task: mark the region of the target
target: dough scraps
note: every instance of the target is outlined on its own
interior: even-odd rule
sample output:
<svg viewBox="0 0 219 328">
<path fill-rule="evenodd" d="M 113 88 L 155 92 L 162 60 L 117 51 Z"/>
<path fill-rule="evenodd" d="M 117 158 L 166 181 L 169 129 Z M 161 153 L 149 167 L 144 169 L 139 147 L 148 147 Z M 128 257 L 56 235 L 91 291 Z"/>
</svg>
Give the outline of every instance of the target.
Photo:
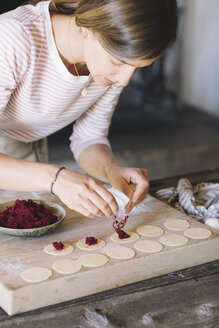
<svg viewBox="0 0 219 328">
<path fill-rule="evenodd" d="M 142 252 L 151 253 L 159 252 L 163 249 L 163 245 L 158 242 L 150 240 L 142 240 L 137 242 L 136 242 L 134 246 L 136 249 Z"/>
<path fill-rule="evenodd" d="M 167 234 L 161 237 L 160 237 L 159 241 L 163 244 L 167 246 L 182 246 L 188 243 L 188 238 L 185 237 L 177 234 Z"/>
<path fill-rule="evenodd" d="M 142 225 L 137 228 L 137 232 L 141 235 L 150 237 L 154 237 L 161 236 L 163 233 L 163 229 L 157 226 L 153 225 Z"/>
<path fill-rule="evenodd" d="M 111 235 L 111 239 L 113 242 L 120 243 L 131 243 L 137 241 L 139 239 L 139 235 L 134 232 L 128 232 L 126 233 L 130 236 L 129 238 L 121 239 L 119 238 L 117 233 L 115 233 Z"/>
<path fill-rule="evenodd" d="M 110 257 L 116 259 L 120 259 L 122 260 L 129 259 L 135 256 L 135 251 L 132 249 L 128 247 L 117 245 L 119 246 L 110 247 L 112 248 L 107 249 L 106 254 Z"/>
<path fill-rule="evenodd" d="M 190 238 L 193 239 L 206 239 L 212 235 L 210 234 L 212 234 L 210 230 L 202 228 L 190 228 L 186 230 L 185 229 L 184 234 L 185 236 Z"/>
<path fill-rule="evenodd" d="M 187 220 L 179 219 L 169 219 L 164 222 L 164 226 L 169 229 L 172 230 L 179 231 L 187 229 L 190 225 L 188 221 Z"/>
<path fill-rule="evenodd" d="M 76 260 L 58 260 L 60 261 L 56 261 L 53 265 L 53 268 L 56 272 L 64 274 L 68 274 L 75 273 L 81 270 L 82 266 L 83 265 Z"/>
<path fill-rule="evenodd" d="M 91 245 L 86 244 L 86 239 L 83 239 L 77 242 L 76 245 L 79 249 L 84 250 L 88 250 L 88 251 L 92 250 L 96 250 L 101 248 L 105 246 L 105 241 L 101 239 L 98 238 L 97 240 L 97 244 Z"/>
<path fill-rule="evenodd" d="M 62 243 L 64 244 L 64 248 L 61 250 L 56 250 L 53 245 L 54 244 L 50 244 L 44 247 L 44 252 L 48 254 L 58 256 L 62 256 L 67 255 L 73 252 L 74 249 L 72 245 L 66 243 Z"/>
<path fill-rule="evenodd" d="M 41 282 L 46 280 L 52 275 L 52 271 L 46 268 L 42 267 L 34 267 L 24 270 L 21 275 L 22 279 L 28 282 Z"/>
<path fill-rule="evenodd" d="M 87 254 L 80 256 L 78 260 L 79 262 L 80 263 L 86 267 L 97 267 L 102 266 L 108 262 L 109 261 L 108 257 L 102 254 L 94 253 L 90 253 L 92 254 Z"/>
</svg>

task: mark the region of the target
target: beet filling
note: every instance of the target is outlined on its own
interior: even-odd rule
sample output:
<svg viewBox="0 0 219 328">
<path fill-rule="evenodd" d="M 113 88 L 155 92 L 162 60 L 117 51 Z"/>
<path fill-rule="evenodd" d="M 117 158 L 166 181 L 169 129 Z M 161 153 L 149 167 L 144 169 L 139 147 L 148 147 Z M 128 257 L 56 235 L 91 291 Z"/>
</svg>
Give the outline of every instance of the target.
<svg viewBox="0 0 219 328">
<path fill-rule="evenodd" d="M 53 242 L 53 247 L 57 250 L 62 250 L 64 248 L 64 244 L 60 241 L 61 242 Z"/>
<path fill-rule="evenodd" d="M 119 238 L 119 239 L 123 239 L 131 237 L 124 231 L 125 230 L 119 229 L 118 224 L 119 223 L 117 220 L 113 222 L 113 227 L 117 234 Z"/>
<path fill-rule="evenodd" d="M 86 237 L 85 243 L 89 245 L 89 246 L 97 244 L 98 240 L 94 237 Z"/>
<path fill-rule="evenodd" d="M 125 231 L 121 230 L 120 229 L 117 233 L 119 238 L 122 239 L 129 238 L 130 237 Z"/>
<path fill-rule="evenodd" d="M 28 201 L 22 200 L 17 199 L 13 206 L 7 207 L 4 211 L 0 213 L 0 226 L 8 228 L 19 229 L 24 229 L 37 228 L 45 226 L 50 225 L 58 221 L 58 217 L 48 211 L 48 210 L 44 205 L 36 203 L 29 198 Z"/>
</svg>

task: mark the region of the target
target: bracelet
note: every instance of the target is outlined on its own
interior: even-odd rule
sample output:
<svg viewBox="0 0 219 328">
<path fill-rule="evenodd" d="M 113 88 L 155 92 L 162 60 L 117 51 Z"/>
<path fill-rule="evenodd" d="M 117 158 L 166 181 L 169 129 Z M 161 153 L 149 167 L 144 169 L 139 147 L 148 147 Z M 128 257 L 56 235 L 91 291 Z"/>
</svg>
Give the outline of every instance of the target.
<svg viewBox="0 0 219 328">
<path fill-rule="evenodd" d="M 54 177 L 51 183 L 50 190 L 51 193 L 54 194 L 53 190 L 53 186 L 55 182 L 56 181 L 58 176 L 61 171 L 62 170 L 67 168 L 64 167 L 60 167 L 57 172 L 56 172 Z"/>
</svg>

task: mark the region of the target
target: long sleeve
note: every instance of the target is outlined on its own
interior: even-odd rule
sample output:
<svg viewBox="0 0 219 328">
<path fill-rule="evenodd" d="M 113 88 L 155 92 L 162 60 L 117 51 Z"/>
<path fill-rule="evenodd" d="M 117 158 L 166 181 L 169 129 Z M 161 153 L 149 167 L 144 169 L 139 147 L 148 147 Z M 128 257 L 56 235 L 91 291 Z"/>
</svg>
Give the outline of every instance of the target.
<svg viewBox="0 0 219 328">
<path fill-rule="evenodd" d="M 3 21 L 0 20 L 0 113 L 4 112 L 4 110 L 9 100 L 12 93 L 16 92 L 16 88 L 22 80 L 25 73 L 28 67 L 31 49 L 31 43 L 29 37 L 24 28 L 19 22 L 11 19 Z"/>
<path fill-rule="evenodd" d="M 78 160 L 80 153 L 86 148 L 94 144 L 105 144 L 111 147 L 107 138 L 112 116 L 119 97 L 122 90 L 122 86 L 114 85 L 109 87 L 101 98 L 87 111 L 78 119 L 74 125 L 74 131 L 70 138 L 71 143 L 70 144 L 71 149 L 74 155 L 76 160 Z"/>
</svg>

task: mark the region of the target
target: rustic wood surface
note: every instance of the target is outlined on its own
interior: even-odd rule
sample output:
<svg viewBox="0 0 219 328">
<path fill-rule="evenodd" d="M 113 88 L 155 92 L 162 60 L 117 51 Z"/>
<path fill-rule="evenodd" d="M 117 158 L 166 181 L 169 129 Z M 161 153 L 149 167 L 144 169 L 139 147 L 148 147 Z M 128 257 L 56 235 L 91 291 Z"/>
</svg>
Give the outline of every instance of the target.
<svg viewBox="0 0 219 328">
<path fill-rule="evenodd" d="M 101 328 L 118 327 L 136 328 L 140 327 L 173 328 L 179 327 L 186 328 L 200 327 L 201 328 L 209 327 L 213 328 L 219 327 L 219 260 L 206 264 L 183 270 L 104 292 L 71 301 L 10 317 L 0 308 L 0 328 L 18 327 L 27 328 L 51 328 L 67 328 L 76 327 L 80 328 L 89 327 Z M 219 182 L 219 169 L 211 171 L 196 173 L 187 176 L 192 183 L 206 182 L 208 181 L 215 182 Z M 151 193 L 159 189 L 175 185 L 180 177 L 174 177 L 157 181 L 152 181 L 150 189 Z"/>
</svg>

